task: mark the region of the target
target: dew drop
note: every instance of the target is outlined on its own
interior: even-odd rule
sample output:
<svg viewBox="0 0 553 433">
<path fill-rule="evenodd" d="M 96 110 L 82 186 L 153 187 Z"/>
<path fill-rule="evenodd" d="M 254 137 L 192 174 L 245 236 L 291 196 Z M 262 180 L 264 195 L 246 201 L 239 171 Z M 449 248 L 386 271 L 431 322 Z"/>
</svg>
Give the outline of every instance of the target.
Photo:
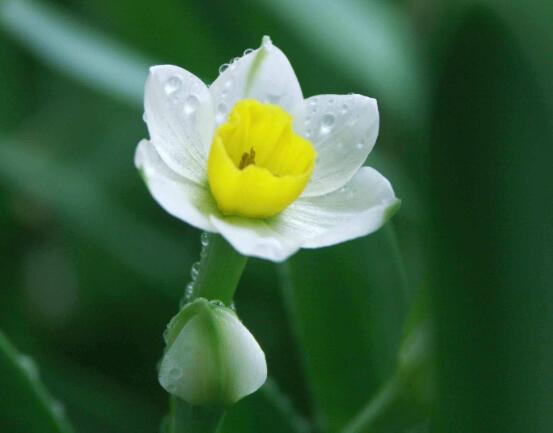
<svg viewBox="0 0 553 433">
<path fill-rule="evenodd" d="M 224 83 L 224 86 L 226 89 L 230 89 L 232 85 L 232 80 L 229 80 Z"/>
<path fill-rule="evenodd" d="M 253 52 L 255 50 L 251 48 L 249 48 L 245 50 L 243 54 L 246 55 L 247 55 Z"/>
<path fill-rule="evenodd" d="M 226 63 L 222 64 L 219 68 L 219 74 L 222 74 L 230 65 Z"/>
<path fill-rule="evenodd" d="M 331 131 L 333 127 L 335 122 L 335 118 L 334 114 L 330 113 L 327 113 L 322 117 L 321 122 L 321 132 L 326 134 L 330 132 Z"/>
<path fill-rule="evenodd" d="M 217 112 L 216 117 L 218 122 L 222 122 L 224 119 L 227 113 L 228 109 L 227 105 L 223 103 L 220 103 L 217 108 Z"/>
<path fill-rule="evenodd" d="M 174 380 L 177 380 L 181 378 L 182 376 L 182 371 L 180 368 L 176 367 L 172 367 L 169 371 L 169 377 Z"/>
<path fill-rule="evenodd" d="M 167 94 L 171 94 L 173 93 L 181 87 L 182 82 L 180 78 L 176 76 L 171 76 L 173 77 L 168 78 L 165 84 L 164 88 Z"/>
<path fill-rule="evenodd" d="M 197 277 L 199 273 L 200 267 L 200 263 L 198 262 L 196 262 L 192 265 L 191 270 L 191 276 L 192 280 L 195 280 Z"/>
<path fill-rule="evenodd" d="M 204 248 L 208 246 L 209 244 L 209 236 L 207 232 L 202 232 L 200 240 L 201 240 L 201 244 Z"/>
<path fill-rule="evenodd" d="M 362 150 L 364 148 L 364 144 L 361 142 L 360 142 L 356 144 L 355 147 L 358 150 Z"/>
<path fill-rule="evenodd" d="M 176 392 L 177 388 L 176 384 L 172 383 L 168 383 L 167 385 L 166 383 L 166 389 L 169 393 L 174 394 Z"/>
<path fill-rule="evenodd" d="M 210 303 L 215 306 L 220 307 L 225 307 L 225 304 L 222 302 L 218 300 L 211 300 Z"/>
<path fill-rule="evenodd" d="M 191 95 L 187 96 L 184 102 L 184 110 L 185 114 L 189 115 L 192 114 L 198 109 L 199 105 L 199 100 L 197 96 L 193 94 L 189 94 Z"/>
<path fill-rule="evenodd" d="M 343 104 L 341 108 L 343 114 L 346 114 L 348 112 L 349 108 L 347 104 Z"/>
<path fill-rule="evenodd" d="M 192 298 L 194 291 L 194 284 L 195 283 L 191 282 L 187 284 L 185 291 L 185 296 L 183 300 L 185 304 L 187 302 Z"/>
<path fill-rule="evenodd" d="M 285 92 L 274 91 L 272 92 L 267 94 L 267 102 L 275 104 L 281 99 L 284 93 Z"/>
</svg>

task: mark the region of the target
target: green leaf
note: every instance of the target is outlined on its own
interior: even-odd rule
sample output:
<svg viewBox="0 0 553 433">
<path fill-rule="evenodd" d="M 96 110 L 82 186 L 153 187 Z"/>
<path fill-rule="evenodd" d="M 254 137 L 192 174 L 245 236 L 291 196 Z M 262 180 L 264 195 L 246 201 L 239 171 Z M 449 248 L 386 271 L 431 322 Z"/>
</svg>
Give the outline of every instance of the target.
<svg viewBox="0 0 553 433">
<path fill-rule="evenodd" d="M 5 432 L 18 431 L 29 433 L 69 433 L 73 431 L 65 417 L 61 404 L 52 398 L 46 389 L 39 380 L 37 367 L 30 357 L 18 353 L 4 335 L 0 331 L 0 387 L 3 396 L 0 400 L 0 430 Z"/>
<path fill-rule="evenodd" d="M 553 184 L 551 180 L 551 162 L 553 158 L 553 127 L 548 94 L 544 93 L 540 76 L 514 36 L 504 16 L 489 8 L 478 6 L 465 11 L 446 45 L 447 51 L 439 76 L 431 142 L 432 168 L 433 223 L 427 233 L 432 259 L 432 308 L 435 319 L 439 402 L 436 432 L 507 433 L 525 432 L 544 433 L 553 431 L 553 346 L 551 342 L 553 327 L 553 232 L 550 225 L 553 212 Z M 549 68 L 548 79 L 553 75 L 553 68 Z M 543 33 L 544 43 L 551 35 Z M 542 44 L 543 56 L 548 50 Z"/>
<path fill-rule="evenodd" d="M 390 226 L 368 237 L 330 248 L 300 252 L 281 268 L 284 293 L 296 333 L 298 344 L 304 355 L 305 369 L 310 385 L 315 407 L 315 413 L 319 427 L 325 431 L 337 431 L 345 425 L 395 371 L 396 357 L 405 315 L 405 277 L 393 243 Z"/>
</svg>

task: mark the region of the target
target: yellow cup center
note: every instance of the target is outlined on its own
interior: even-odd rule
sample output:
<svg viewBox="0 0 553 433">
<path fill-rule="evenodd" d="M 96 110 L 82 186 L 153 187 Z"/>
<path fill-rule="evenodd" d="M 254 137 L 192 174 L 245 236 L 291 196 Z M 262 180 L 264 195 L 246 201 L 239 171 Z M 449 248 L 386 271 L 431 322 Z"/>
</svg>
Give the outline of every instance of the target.
<svg viewBox="0 0 553 433">
<path fill-rule="evenodd" d="M 216 130 L 208 160 L 208 179 L 211 190 L 219 208 L 225 215 L 238 215 L 255 218 L 266 218 L 277 214 L 298 198 L 312 175 L 316 157 L 316 153 L 311 143 L 294 132 L 292 126 L 292 117 L 279 106 L 261 103 L 257 101 L 248 99 L 237 102 L 230 114 L 227 121 Z"/>
</svg>

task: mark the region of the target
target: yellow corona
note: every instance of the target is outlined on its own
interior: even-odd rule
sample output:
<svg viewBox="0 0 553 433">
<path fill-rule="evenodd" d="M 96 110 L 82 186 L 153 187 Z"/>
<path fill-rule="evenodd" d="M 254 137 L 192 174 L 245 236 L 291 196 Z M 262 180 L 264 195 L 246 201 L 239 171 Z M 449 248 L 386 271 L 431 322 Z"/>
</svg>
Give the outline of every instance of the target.
<svg viewBox="0 0 553 433">
<path fill-rule="evenodd" d="M 276 215 L 298 198 L 306 186 L 313 172 L 316 158 L 316 153 L 311 143 L 294 132 L 291 116 L 279 106 L 261 103 L 255 100 L 245 99 L 237 103 L 229 115 L 228 120 L 216 130 L 208 159 L 208 180 L 211 191 L 221 212 L 226 215 L 236 215 L 254 218 L 266 218 Z"/>
</svg>

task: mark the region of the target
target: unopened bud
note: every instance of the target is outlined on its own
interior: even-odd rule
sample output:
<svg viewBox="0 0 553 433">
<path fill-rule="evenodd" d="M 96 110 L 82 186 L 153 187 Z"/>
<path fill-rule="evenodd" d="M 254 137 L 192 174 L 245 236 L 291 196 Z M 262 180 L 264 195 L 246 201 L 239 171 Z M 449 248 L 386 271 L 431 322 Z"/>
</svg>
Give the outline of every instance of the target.
<svg viewBox="0 0 553 433">
<path fill-rule="evenodd" d="M 238 318 L 234 311 L 217 302 L 199 298 L 182 309 L 169 323 L 165 336 L 167 346 L 159 369 L 159 380 L 162 387 L 170 393 L 193 405 L 216 405 L 229 406 L 246 396 L 256 391 L 265 382 L 267 375 L 265 355 L 256 340 Z"/>
</svg>

